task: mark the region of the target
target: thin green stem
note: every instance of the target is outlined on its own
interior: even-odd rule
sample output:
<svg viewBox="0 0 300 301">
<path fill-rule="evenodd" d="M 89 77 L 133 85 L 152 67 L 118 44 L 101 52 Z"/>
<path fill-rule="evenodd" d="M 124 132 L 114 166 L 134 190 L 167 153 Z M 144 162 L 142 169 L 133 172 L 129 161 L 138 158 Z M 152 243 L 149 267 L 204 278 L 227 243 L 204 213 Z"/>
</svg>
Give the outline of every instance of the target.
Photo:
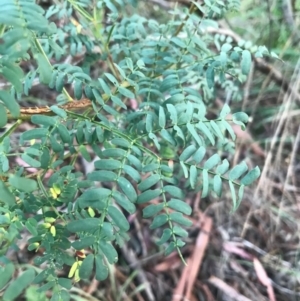
<svg viewBox="0 0 300 301">
<path fill-rule="evenodd" d="M 22 119 L 18 119 L 9 129 L 9 130 L 6 131 L 0 138 L 0 144 L 2 143 L 5 138 L 9 136 L 18 128 L 21 123 L 22 125 L 23 120 Z"/>
</svg>

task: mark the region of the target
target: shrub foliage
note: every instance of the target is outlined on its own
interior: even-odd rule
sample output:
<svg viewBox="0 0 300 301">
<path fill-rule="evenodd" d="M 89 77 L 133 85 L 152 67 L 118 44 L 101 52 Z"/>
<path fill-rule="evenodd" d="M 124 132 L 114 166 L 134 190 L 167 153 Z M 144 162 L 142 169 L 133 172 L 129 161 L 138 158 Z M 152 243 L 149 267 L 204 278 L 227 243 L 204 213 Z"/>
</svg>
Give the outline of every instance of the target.
<svg viewBox="0 0 300 301">
<path fill-rule="evenodd" d="M 53 290 L 52 300 L 69 300 L 69 290 L 76 281 L 94 276 L 101 281 L 108 277 L 108 265 L 118 261 L 117 247 L 129 239 L 128 233 L 130 226 L 127 216 L 142 208 L 144 217 L 152 220 L 151 229 L 162 229 L 157 244 L 165 246 L 165 254 L 176 251 L 180 254 L 190 221 L 187 217 L 193 212 L 184 197 L 186 191 L 201 191 L 203 198 L 211 194 L 221 197 L 223 185 L 229 185 L 234 209 L 239 205 L 245 187 L 257 179 L 260 173 L 257 167 L 249 171 L 245 161 L 232 168 L 226 159 L 221 159 L 222 152 L 233 150 L 235 138 L 231 123 L 245 127 L 248 116 L 241 112 L 230 114 L 230 107 L 226 103 L 219 113 L 208 115 L 217 91 L 231 92 L 237 100 L 240 95 L 239 84 L 245 80 L 251 66 L 251 55 L 261 56 L 268 53 L 264 47 L 249 47 L 246 42 L 236 46 L 230 38 L 209 33 L 209 27 L 217 28 L 218 24 L 212 19 L 219 18 L 229 9 L 238 8 L 238 1 L 205 1 L 205 5 L 193 2 L 188 10 L 173 10 L 167 23 L 163 24 L 129 12 L 137 1 L 109 0 L 59 0 L 45 10 L 33 0 L 2 0 L 0 8 L 0 73 L 7 83 L 0 93 L 0 127 L 5 128 L 0 139 L 0 228 L 1 251 L 0 289 L 5 288 L 3 300 L 13 300 L 30 284 L 40 284 L 39 291 Z M 25 268 L 14 280 L 16 266 L 6 256 L 8 249 L 16 249 L 25 228 L 30 233 L 27 250 L 38 252 L 32 268 Z M 33 95 L 32 87 L 36 85 L 57 91 L 56 103 L 45 107 L 20 107 L 21 100 Z M 85 172 L 79 171 L 77 162 L 83 159 L 93 165 L 92 171 Z M 30 130 L 16 134 L 21 125 L 30 122 Z M 70 274 L 60 278 L 56 271 L 67 267 Z M 23 167 L 15 163 L 15 157 L 20 159 L 28 165 Z"/>
</svg>

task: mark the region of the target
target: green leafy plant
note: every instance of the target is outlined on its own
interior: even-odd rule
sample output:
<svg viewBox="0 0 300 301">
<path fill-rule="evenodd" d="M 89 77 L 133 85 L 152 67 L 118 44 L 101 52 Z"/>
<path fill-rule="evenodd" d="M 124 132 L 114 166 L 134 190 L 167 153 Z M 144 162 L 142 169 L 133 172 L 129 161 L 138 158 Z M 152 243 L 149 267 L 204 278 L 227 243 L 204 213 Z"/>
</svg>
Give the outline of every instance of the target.
<svg viewBox="0 0 300 301">
<path fill-rule="evenodd" d="M 230 108 L 226 103 L 217 115 L 212 115 L 210 110 L 217 89 L 233 91 L 238 99 L 239 84 L 245 80 L 251 66 L 251 55 L 261 56 L 268 53 L 264 47 L 247 48 L 247 44 L 234 45 L 231 39 L 209 33 L 208 27 L 218 27 L 214 19 L 237 5 L 238 1 L 206 1 L 203 6 L 193 1 L 188 11 L 174 10 L 168 24 L 160 24 L 137 15 L 125 14 L 136 1 L 111 1 L 69 0 L 57 1 L 45 10 L 32 0 L 2 0 L 0 10 L 0 72 L 7 82 L 6 89 L 0 91 L 0 127 L 7 128 L 0 138 L 0 230 L 1 248 L 0 289 L 4 289 L 3 300 L 14 300 L 31 283 L 40 285 L 38 292 L 53 290 L 52 300 L 70 300 L 69 290 L 73 285 L 72 280 L 89 279 L 93 274 L 100 282 L 108 276 L 108 265 L 118 261 L 117 247 L 127 241 L 130 227 L 127 216 L 142 208 L 144 218 L 152 218 L 151 229 L 163 229 L 157 245 L 164 245 L 166 255 L 176 250 L 182 258 L 180 248 L 185 244 L 184 239 L 188 234 L 186 228 L 192 224 L 187 217 L 193 212 L 184 197 L 186 191 L 201 191 L 203 198 L 210 194 L 221 197 L 223 185 L 229 185 L 235 211 L 243 196 L 244 187 L 254 182 L 260 175 L 259 167 L 249 170 L 245 161 L 231 168 L 227 159 L 221 160 L 222 152 L 233 150 L 235 136 L 231 122 L 244 128 L 249 116 L 241 112 L 230 114 Z M 25 228 L 30 234 L 28 251 L 41 251 L 34 259 L 35 267 L 27 269 L 14 280 L 10 282 L 16 268 L 5 255 L 9 248 L 15 248 Z M 37 84 L 47 86 L 57 93 L 56 103 L 47 107 L 19 107 L 23 100 L 32 95 L 32 87 Z M 93 170 L 86 173 L 76 167 L 76 162 L 82 158 L 93 165 Z M 12 143 L 12 138 L 22 124 L 31 121 L 31 128 L 17 136 L 18 143 Z M 56 271 L 68 266 L 69 276 L 59 277 Z M 28 166 L 20 166 L 13 161 L 20 157 Z M 20 64 L 31 64 L 30 71 L 24 71 Z"/>
</svg>

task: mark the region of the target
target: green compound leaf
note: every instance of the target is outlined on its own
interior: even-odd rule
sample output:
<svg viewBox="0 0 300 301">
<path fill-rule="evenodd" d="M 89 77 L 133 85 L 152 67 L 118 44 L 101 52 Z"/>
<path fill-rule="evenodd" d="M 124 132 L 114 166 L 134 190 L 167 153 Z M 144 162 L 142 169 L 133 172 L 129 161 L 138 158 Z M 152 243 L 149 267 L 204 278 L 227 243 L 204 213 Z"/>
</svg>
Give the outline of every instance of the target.
<svg viewBox="0 0 300 301">
<path fill-rule="evenodd" d="M 96 277 L 95 277 L 98 281 L 102 281 L 106 279 L 108 276 L 108 269 L 106 265 L 104 265 L 103 261 L 103 257 L 99 254 L 95 256 L 96 270 Z"/>
<path fill-rule="evenodd" d="M 29 269 L 23 273 L 16 279 L 12 282 L 10 284 L 6 290 L 3 296 L 3 301 L 12 301 L 16 299 L 22 292 L 23 290 L 31 284 L 35 276 L 35 270 L 33 269 Z"/>
<path fill-rule="evenodd" d="M 89 254 L 83 261 L 79 269 L 79 277 L 82 279 L 89 279 L 93 271 L 94 263 L 94 256 L 93 254 Z"/>
<path fill-rule="evenodd" d="M 122 230 L 124 231 L 128 231 L 130 227 L 129 223 L 124 215 L 120 210 L 113 206 L 109 206 L 108 209 L 108 213 L 111 218 L 116 225 Z"/>
</svg>

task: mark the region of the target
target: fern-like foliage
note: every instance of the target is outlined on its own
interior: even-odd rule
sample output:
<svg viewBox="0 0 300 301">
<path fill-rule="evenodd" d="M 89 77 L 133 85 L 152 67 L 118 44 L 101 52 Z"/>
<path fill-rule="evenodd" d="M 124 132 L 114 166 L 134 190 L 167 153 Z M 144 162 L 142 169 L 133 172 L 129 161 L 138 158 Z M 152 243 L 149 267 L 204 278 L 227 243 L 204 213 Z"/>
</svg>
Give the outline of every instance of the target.
<svg viewBox="0 0 300 301">
<path fill-rule="evenodd" d="M 28 269 L 9 285 L 3 296 L 4 300 L 13 300 L 20 292 L 13 289 L 17 286 L 24 288 L 31 283 L 42 284 L 39 291 L 54 290 L 52 300 L 68 300 L 73 278 L 77 281 L 90 278 L 94 269 L 96 279 L 103 280 L 108 276 L 108 264 L 114 264 L 119 259 L 116 247 L 128 240 L 129 223 L 127 216 L 143 206 L 143 217 L 152 219 L 151 229 L 164 228 L 157 243 L 165 246 L 167 255 L 176 250 L 179 254 L 191 222 L 187 217 L 193 212 L 185 200 L 185 190 L 201 190 L 204 198 L 211 193 L 220 197 L 225 184 L 230 186 L 234 211 L 242 199 L 244 187 L 256 180 L 260 173 L 257 167 L 249 171 L 245 162 L 231 168 L 227 160 L 222 160 L 215 148 L 224 149 L 236 139 L 230 123 L 235 123 L 244 128 L 248 118 L 245 113 L 230 114 L 230 109 L 226 104 L 213 120 L 206 117 L 217 87 L 232 91 L 238 99 L 239 83 L 245 80 L 251 66 L 251 55 L 261 56 L 268 53 L 264 47 L 249 48 L 247 44 L 235 45 L 230 38 L 210 34 L 206 28 L 219 26 L 212 18 L 220 16 L 228 9 L 236 9 L 239 1 L 205 1 L 206 7 L 193 2 L 189 11 L 173 11 L 173 20 L 164 25 L 137 15 L 127 16 L 124 7 L 135 2 L 75 0 L 56 1 L 46 12 L 32 0 L 2 0 L 0 10 L 1 39 L 0 48 L 0 72 L 7 81 L 8 89 L 0 91 L 0 126 L 8 129 L 0 138 L 0 217 L 2 246 L 1 251 L 3 256 L 25 228 L 31 233 L 27 248 L 31 251 L 43 249 L 42 255 L 35 257 L 34 263 L 38 266 L 46 262 L 46 269 L 38 273 L 33 269 Z M 36 81 L 58 92 L 57 104 L 40 112 L 20 109 L 19 100 L 24 96 L 31 95 L 31 88 Z M 17 150 L 10 140 L 14 132 L 25 120 L 30 120 L 35 127 L 21 134 Z M 0 289 L 9 281 L 14 272 L 14 266 L 8 262 L 0 272 Z M 85 174 L 76 170 L 76 163 L 79 156 L 94 164 L 94 171 Z M 33 174 L 23 167 L 13 166 L 9 157 L 18 156 L 37 172 Z M 30 60 L 37 66 L 25 74 L 19 63 Z M 59 277 L 56 272 L 66 265 L 70 267 L 69 277 Z M 101 60 L 103 71 L 94 71 L 92 65 Z M 81 111 L 74 110 L 83 102 L 88 106 L 81 107 Z M 70 56 L 73 63 L 64 62 Z M 77 55 L 83 58 L 76 63 Z M 8 125 L 8 120 L 16 122 Z"/>
</svg>

